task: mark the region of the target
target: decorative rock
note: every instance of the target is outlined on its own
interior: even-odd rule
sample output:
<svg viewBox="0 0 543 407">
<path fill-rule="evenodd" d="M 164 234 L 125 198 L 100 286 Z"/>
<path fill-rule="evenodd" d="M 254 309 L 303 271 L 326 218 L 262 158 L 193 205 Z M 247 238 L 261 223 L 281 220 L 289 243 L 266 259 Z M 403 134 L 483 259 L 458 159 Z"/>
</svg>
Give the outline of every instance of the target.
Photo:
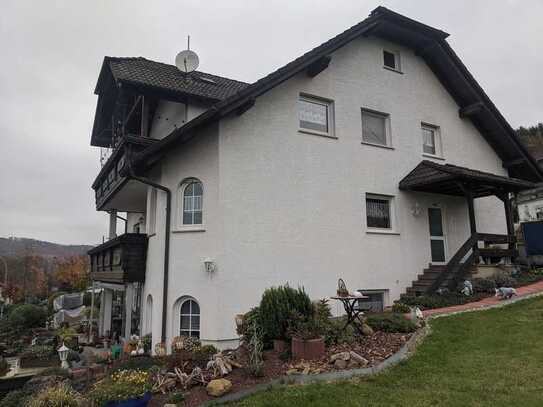
<svg viewBox="0 0 543 407">
<path fill-rule="evenodd" d="M 216 379 L 210 381 L 206 387 L 206 390 L 209 395 L 215 397 L 219 397 L 229 392 L 232 388 L 232 384 L 229 380 L 225 379 Z"/>
<path fill-rule="evenodd" d="M 345 369 L 347 366 L 347 361 L 346 361 L 342 359 L 336 359 L 334 363 L 334 366 L 339 369 Z"/>
<path fill-rule="evenodd" d="M 333 355 L 329 358 L 332 363 L 337 361 L 338 360 L 348 361 L 349 360 L 351 356 L 349 352 L 345 351 L 346 352 L 341 352 Z"/>
<path fill-rule="evenodd" d="M 370 362 L 369 361 L 360 355 L 353 351 L 351 351 L 350 354 L 351 359 L 362 365 L 366 365 Z"/>
<path fill-rule="evenodd" d="M 286 371 L 286 375 L 295 375 L 300 373 L 297 369 L 293 368 L 291 369 L 290 369 Z"/>
<path fill-rule="evenodd" d="M 370 336 L 374 334 L 374 331 L 368 324 L 364 323 L 363 323 L 361 327 L 362 331 L 362 332 L 364 335 L 365 336 Z"/>
</svg>

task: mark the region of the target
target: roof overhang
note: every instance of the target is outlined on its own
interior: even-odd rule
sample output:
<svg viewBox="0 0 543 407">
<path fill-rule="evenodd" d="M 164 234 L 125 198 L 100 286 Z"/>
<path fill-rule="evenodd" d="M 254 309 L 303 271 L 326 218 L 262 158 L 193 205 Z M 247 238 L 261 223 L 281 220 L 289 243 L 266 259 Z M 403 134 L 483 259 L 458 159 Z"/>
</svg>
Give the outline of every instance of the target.
<svg viewBox="0 0 543 407">
<path fill-rule="evenodd" d="M 324 57 L 328 57 L 335 51 L 360 36 L 377 36 L 412 48 L 428 65 L 459 106 L 459 116 L 470 119 L 482 135 L 504 163 L 509 163 L 508 170 L 510 176 L 538 182 L 543 180 L 543 171 L 519 140 L 514 131 L 445 40 L 449 34 L 445 32 L 431 27 L 391 11 L 383 7 L 377 7 L 368 18 L 242 90 L 236 94 L 216 104 L 206 112 L 178 129 L 136 157 L 138 166 L 156 162 L 158 157 L 166 153 L 173 144 L 186 141 L 198 133 L 194 131 L 201 126 L 230 114 L 276 86 L 315 65 Z"/>
<path fill-rule="evenodd" d="M 507 193 L 515 193 L 536 187 L 534 183 L 527 181 L 503 176 L 459 166 L 448 164 L 440 164 L 425 160 L 420 163 L 406 176 L 399 182 L 399 188 L 403 190 L 443 194 L 457 196 L 465 196 L 468 189 L 476 197 L 481 197 L 495 195 L 501 195 Z"/>
</svg>

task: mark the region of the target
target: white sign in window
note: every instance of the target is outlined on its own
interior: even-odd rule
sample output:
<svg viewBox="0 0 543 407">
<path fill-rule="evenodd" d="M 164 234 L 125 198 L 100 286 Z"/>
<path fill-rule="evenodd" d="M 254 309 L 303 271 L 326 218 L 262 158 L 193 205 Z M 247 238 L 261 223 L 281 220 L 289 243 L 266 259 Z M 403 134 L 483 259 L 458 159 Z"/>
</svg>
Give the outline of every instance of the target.
<svg viewBox="0 0 543 407">
<path fill-rule="evenodd" d="M 304 97 L 300 97 L 298 105 L 299 128 L 301 130 L 319 134 L 330 135 L 330 121 L 330 102 L 317 100 Z"/>
</svg>

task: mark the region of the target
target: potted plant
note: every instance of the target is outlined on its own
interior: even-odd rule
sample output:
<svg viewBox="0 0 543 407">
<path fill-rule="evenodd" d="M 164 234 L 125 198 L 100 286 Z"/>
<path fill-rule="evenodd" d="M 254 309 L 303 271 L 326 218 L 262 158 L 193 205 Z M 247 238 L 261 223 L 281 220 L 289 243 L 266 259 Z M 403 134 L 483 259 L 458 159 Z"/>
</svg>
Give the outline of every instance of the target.
<svg viewBox="0 0 543 407">
<path fill-rule="evenodd" d="M 303 316 L 297 313 L 293 313 L 289 319 L 289 333 L 291 337 L 291 347 L 292 357 L 295 359 L 302 359 L 307 360 L 318 359 L 324 356 L 325 352 L 325 342 L 323 334 L 324 333 L 323 328 L 319 320 L 315 315 L 307 316 Z"/>
<path fill-rule="evenodd" d="M 152 386 L 149 373 L 141 370 L 121 370 L 114 373 L 110 376 L 96 383 L 87 396 L 98 406 L 113 407 L 146 407 L 151 398 L 151 390 Z"/>
</svg>

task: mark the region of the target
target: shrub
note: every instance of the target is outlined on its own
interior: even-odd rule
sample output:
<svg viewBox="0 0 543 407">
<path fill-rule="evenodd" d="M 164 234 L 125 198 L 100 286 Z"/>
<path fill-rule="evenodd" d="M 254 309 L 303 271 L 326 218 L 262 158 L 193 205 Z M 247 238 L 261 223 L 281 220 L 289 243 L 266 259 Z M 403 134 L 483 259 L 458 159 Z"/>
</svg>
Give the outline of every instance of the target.
<svg viewBox="0 0 543 407">
<path fill-rule="evenodd" d="M 97 406 L 102 406 L 110 402 L 119 401 L 142 397 L 146 393 L 150 391 L 152 387 L 150 380 L 150 373 L 139 370 L 122 370 L 114 373 L 107 378 L 95 383 L 88 395 L 88 396 Z"/>
<path fill-rule="evenodd" d="M 356 338 L 355 329 L 352 325 L 345 326 L 346 321 L 345 317 L 336 318 L 330 319 L 328 326 L 324 335 L 325 339 L 326 346 L 348 343 L 347 344 L 354 342 Z"/>
<path fill-rule="evenodd" d="M 278 287 L 272 287 L 266 290 L 263 295 L 259 306 L 260 320 L 265 342 L 269 342 L 274 339 L 287 339 L 288 320 L 292 312 L 296 312 L 305 317 L 312 316 L 314 309 L 309 297 L 302 288 L 294 289 L 286 285 Z"/>
<path fill-rule="evenodd" d="M 136 357 L 130 357 L 121 361 L 115 365 L 112 371 L 114 373 L 125 370 L 137 370 L 146 371 L 154 367 L 164 365 L 164 361 L 158 358 L 147 356 L 140 356 Z"/>
<path fill-rule="evenodd" d="M 379 331 L 394 333 L 407 333 L 414 332 L 416 329 L 414 322 L 405 318 L 402 314 L 394 313 L 382 313 L 378 314 L 372 314 L 368 315 L 366 323 L 373 329 Z"/>
<path fill-rule="evenodd" d="M 185 395 L 181 392 L 176 392 L 171 394 L 167 401 L 167 404 L 178 404 L 184 401 L 185 399 Z"/>
<path fill-rule="evenodd" d="M 46 311 L 41 307 L 34 305 L 28 304 L 24 304 L 18 306 L 11 311 L 8 317 L 9 324 L 14 328 L 20 331 L 44 326 L 46 321 L 47 315 Z"/>
<path fill-rule="evenodd" d="M 30 391 L 23 389 L 19 389 L 10 392 L 5 395 L 0 401 L 0 405 L 3 407 L 18 407 L 25 406 L 27 402 L 31 395 Z"/>
<path fill-rule="evenodd" d="M 403 303 L 397 302 L 393 304 L 392 308 L 392 312 L 405 314 L 406 313 L 410 313 L 411 311 L 411 307 L 408 305 Z"/>
<path fill-rule="evenodd" d="M 29 399 L 27 403 L 27 407 L 80 407 L 86 405 L 86 400 L 76 391 L 72 387 L 65 383 L 61 383 L 55 386 L 45 388 Z"/>
<path fill-rule="evenodd" d="M 474 278 L 471 282 L 472 284 L 474 293 L 488 293 L 492 294 L 495 292 L 496 284 L 495 280 L 486 278 Z"/>
<path fill-rule="evenodd" d="M 497 272 L 494 277 L 494 280 L 497 288 L 502 287 L 513 287 L 517 284 L 516 283 L 515 279 L 510 276 L 507 272 L 503 271 L 501 272 Z"/>
<path fill-rule="evenodd" d="M 204 345 L 195 349 L 193 352 L 193 356 L 194 360 L 199 361 L 209 361 L 213 355 L 217 354 L 219 352 L 217 348 L 215 346 L 211 345 Z"/>
<path fill-rule="evenodd" d="M 408 305 L 418 307 L 423 310 L 428 309 L 439 308 L 463 304 L 479 300 L 488 296 L 487 294 L 481 293 L 475 293 L 471 296 L 467 296 L 457 293 L 446 293 L 448 294 L 436 295 L 438 294 L 430 295 L 425 295 L 414 297 L 406 297 L 402 299 L 402 302 Z"/>
</svg>

